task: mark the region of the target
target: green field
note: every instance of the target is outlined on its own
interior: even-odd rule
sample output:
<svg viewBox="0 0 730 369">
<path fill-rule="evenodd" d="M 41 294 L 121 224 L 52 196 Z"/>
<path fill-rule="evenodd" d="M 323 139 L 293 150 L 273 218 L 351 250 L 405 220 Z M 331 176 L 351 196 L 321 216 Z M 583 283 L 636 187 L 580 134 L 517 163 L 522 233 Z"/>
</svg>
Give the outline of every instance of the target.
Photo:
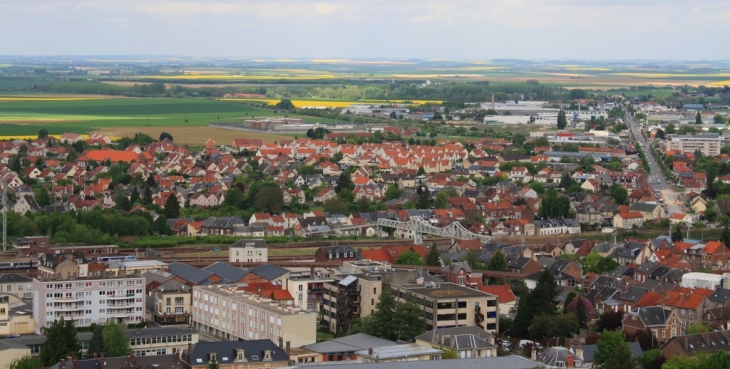
<svg viewBox="0 0 730 369">
<path fill-rule="evenodd" d="M 115 98 L 111 99 L 81 100 L 0 101 L 0 136 L 36 134 L 40 128 L 47 128 L 50 134 L 59 134 L 65 132 L 87 133 L 101 128 L 112 127 L 200 127 L 216 121 L 224 121 L 241 120 L 264 116 L 283 116 L 289 114 L 262 109 L 234 102 L 228 102 L 209 99 L 143 98 Z M 309 122 L 331 122 L 327 119 L 300 116 Z"/>
</svg>

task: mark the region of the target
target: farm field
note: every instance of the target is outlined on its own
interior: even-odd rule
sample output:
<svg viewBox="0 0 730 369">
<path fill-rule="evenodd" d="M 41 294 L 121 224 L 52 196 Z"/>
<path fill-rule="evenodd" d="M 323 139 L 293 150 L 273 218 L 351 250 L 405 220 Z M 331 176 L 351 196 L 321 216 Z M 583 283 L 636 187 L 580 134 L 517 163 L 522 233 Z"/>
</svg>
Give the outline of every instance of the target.
<svg viewBox="0 0 730 369">
<path fill-rule="evenodd" d="M 379 104 L 400 103 L 404 103 L 406 100 L 348 100 L 306 99 L 296 98 L 291 100 L 292 104 L 297 108 L 308 107 L 319 107 L 346 108 L 353 104 Z M 234 101 L 251 102 L 266 103 L 270 105 L 273 105 L 281 101 L 277 99 L 259 98 L 222 98 L 221 101 Z M 428 103 L 440 104 L 443 101 L 435 100 L 408 100 L 409 103 L 420 105 Z"/>
<path fill-rule="evenodd" d="M 66 132 L 87 133 L 101 129 L 143 127 L 167 128 L 168 132 L 173 127 L 207 127 L 210 122 L 251 119 L 255 117 L 272 116 L 282 117 L 288 113 L 261 109 L 235 102 L 228 102 L 209 99 L 141 98 L 127 98 L 105 99 L 84 97 L 80 98 L 12 98 L 0 96 L 0 135 L 35 135 L 40 128 L 47 128 L 50 134 L 60 134 Z M 310 117 L 300 117 L 309 122 L 331 122 L 334 120 Z"/>
<path fill-rule="evenodd" d="M 157 139 L 163 131 L 172 134 L 176 143 L 197 147 L 202 147 L 208 139 L 212 139 L 218 144 L 231 145 L 234 138 L 260 139 L 266 143 L 271 143 L 283 140 L 292 140 L 296 135 L 278 135 L 265 133 L 231 130 L 208 127 L 107 127 L 92 131 L 92 133 L 98 133 L 118 137 L 130 137 L 137 133 L 143 133 Z"/>
</svg>

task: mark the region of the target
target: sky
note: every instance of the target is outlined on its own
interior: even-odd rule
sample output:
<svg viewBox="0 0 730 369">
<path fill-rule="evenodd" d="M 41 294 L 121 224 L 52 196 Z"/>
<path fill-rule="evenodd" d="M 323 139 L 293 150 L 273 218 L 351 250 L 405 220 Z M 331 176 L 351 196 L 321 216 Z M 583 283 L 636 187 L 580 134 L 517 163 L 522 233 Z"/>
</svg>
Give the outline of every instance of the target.
<svg viewBox="0 0 730 369">
<path fill-rule="evenodd" d="M 490 60 L 499 58 L 613 60 L 639 59 L 648 60 L 730 60 L 730 0 L 369 0 L 363 1 L 339 0 L 0 0 L 0 55 L 173 55 L 206 57 L 265 58 L 381 58 L 392 59 L 429 58 Z"/>
</svg>

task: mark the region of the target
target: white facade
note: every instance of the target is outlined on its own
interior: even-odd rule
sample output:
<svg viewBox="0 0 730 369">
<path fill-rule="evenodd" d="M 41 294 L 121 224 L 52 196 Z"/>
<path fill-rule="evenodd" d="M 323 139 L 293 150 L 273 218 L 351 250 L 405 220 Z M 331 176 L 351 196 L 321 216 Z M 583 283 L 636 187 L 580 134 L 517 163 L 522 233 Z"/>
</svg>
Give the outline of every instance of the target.
<svg viewBox="0 0 730 369">
<path fill-rule="evenodd" d="M 127 324 L 141 323 L 144 319 L 145 282 L 143 277 L 121 277 L 119 278 L 98 278 L 59 280 L 33 280 L 33 311 L 36 333 L 40 334 L 41 327 L 48 327 L 54 321 L 62 317 L 66 319 L 73 319 L 77 327 L 89 326 L 93 323 L 103 324 L 109 321 Z"/>
<path fill-rule="evenodd" d="M 719 286 L 723 286 L 725 277 L 723 275 L 719 275 L 708 273 L 694 272 L 690 272 L 692 273 L 687 273 L 682 276 L 681 287 L 690 288 L 702 288 L 706 289 L 715 290 Z"/>
<path fill-rule="evenodd" d="M 717 134 L 700 134 L 698 135 L 677 135 L 673 136 L 671 141 L 669 141 L 668 150 L 677 151 L 684 153 L 693 153 L 698 150 L 705 156 L 716 156 L 720 154 L 721 146 L 722 148 L 723 137 Z"/>
</svg>

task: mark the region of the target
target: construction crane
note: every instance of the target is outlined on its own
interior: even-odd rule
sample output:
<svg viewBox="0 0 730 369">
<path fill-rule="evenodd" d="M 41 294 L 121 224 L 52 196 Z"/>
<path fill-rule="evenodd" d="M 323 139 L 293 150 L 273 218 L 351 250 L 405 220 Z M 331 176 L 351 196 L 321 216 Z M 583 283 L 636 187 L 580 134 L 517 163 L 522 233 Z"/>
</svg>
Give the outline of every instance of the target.
<svg viewBox="0 0 730 369">
<path fill-rule="evenodd" d="M 443 227 L 437 227 L 431 224 L 419 216 L 414 216 L 408 221 L 399 221 L 381 218 L 377 219 L 378 233 L 379 236 L 381 227 L 387 227 L 412 232 L 415 245 L 423 245 L 423 234 L 428 234 L 445 238 L 452 238 L 452 245 L 456 239 L 469 240 L 478 239 L 484 243 L 493 241 L 493 237 L 488 235 L 481 235 L 470 231 L 465 228 L 458 222 L 454 222 L 447 226 Z"/>
</svg>

